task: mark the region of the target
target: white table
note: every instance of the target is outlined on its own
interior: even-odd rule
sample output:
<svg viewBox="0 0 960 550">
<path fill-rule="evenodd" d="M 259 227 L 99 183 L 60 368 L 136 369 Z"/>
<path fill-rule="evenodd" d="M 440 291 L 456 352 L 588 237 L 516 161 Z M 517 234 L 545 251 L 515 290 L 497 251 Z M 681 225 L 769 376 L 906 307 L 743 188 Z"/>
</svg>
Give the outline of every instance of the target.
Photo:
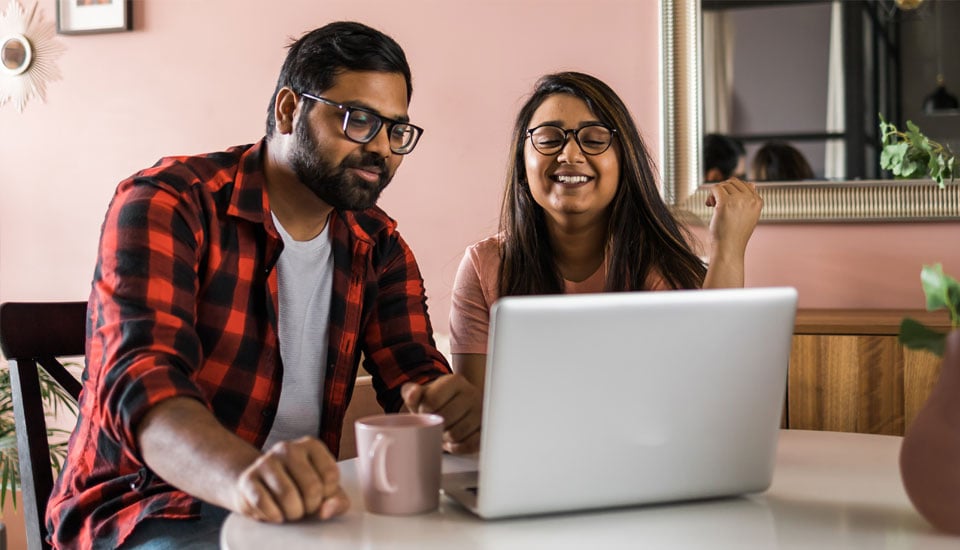
<svg viewBox="0 0 960 550">
<path fill-rule="evenodd" d="M 356 475 L 356 460 L 341 462 L 342 484 L 353 502 L 350 512 L 330 522 L 311 520 L 281 525 L 261 523 L 233 513 L 228 517 L 221 535 L 222 547 L 232 550 L 275 548 L 294 550 L 302 548 L 343 549 L 437 549 L 572 548 L 594 550 L 610 548 L 813 549 L 960 549 L 960 538 L 937 533 L 914 511 L 902 487 L 897 463 L 901 437 L 843 433 L 785 430 L 781 432 L 773 484 L 767 492 L 740 498 L 492 521 L 480 520 L 444 497 L 437 512 L 418 516 L 394 517 L 365 513 Z M 447 456 L 444 465 L 445 472 L 463 468 L 463 459 Z"/>
</svg>

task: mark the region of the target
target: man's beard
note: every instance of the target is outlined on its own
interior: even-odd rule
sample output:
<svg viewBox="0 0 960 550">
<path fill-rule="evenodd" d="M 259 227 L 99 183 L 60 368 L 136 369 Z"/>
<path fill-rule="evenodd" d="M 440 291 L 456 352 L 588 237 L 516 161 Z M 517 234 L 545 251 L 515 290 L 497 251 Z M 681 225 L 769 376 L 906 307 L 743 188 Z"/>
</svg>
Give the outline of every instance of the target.
<svg viewBox="0 0 960 550">
<path fill-rule="evenodd" d="M 375 153 L 349 155 L 336 167 L 320 153 L 320 148 L 307 126 L 302 120 L 296 127 L 296 143 L 291 154 L 291 163 L 300 181 L 310 189 L 322 200 L 337 210 L 363 210 L 375 205 L 382 191 L 389 183 L 392 177 L 389 172 L 384 158 Z M 372 168 L 379 171 L 380 177 L 378 183 L 371 183 L 359 177 L 349 177 L 346 172 L 349 168 Z"/>
</svg>

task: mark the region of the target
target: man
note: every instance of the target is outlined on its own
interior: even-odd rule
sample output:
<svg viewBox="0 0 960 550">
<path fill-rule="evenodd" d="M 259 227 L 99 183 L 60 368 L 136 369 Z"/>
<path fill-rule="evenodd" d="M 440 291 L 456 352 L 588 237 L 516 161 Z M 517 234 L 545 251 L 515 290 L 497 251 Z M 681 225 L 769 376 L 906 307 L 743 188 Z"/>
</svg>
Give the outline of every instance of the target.
<svg viewBox="0 0 960 550">
<path fill-rule="evenodd" d="M 708 183 L 721 182 L 734 177 L 744 180 L 746 179 L 746 154 L 744 146 L 738 140 L 719 134 L 707 134 L 704 138 L 704 181 Z"/>
<path fill-rule="evenodd" d="M 479 440 L 480 394 L 460 376 L 452 374 L 433 341 L 421 277 L 413 255 L 389 217 L 373 205 L 423 131 L 407 121 L 412 77 L 403 50 L 390 38 L 362 24 L 340 22 L 310 32 L 291 46 L 268 109 L 266 137 L 256 144 L 204 156 L 167 158 L 121 183 L 106 215 L 89 306 L 87 365 L 77 427 L 72 435 L 67 462 L 48 505 L 48 527 L 56 547 L 187 548 L 216 546 L 219 527 L 229 510 L 274 523 L 310 516 L 332 518 L 348 509 L 335 461 L 345 412 L 362 352 L 384 410 L 434 411 L 445 417 L 445 447 L 454 452 L 475 450 Z"/>
</svg>

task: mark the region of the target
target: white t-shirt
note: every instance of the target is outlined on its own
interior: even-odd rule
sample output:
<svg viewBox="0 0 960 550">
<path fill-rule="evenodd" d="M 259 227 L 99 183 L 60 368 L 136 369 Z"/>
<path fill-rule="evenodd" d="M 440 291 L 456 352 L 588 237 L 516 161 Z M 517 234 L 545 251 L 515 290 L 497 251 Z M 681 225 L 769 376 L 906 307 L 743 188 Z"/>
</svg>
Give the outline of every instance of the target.
<svg viewBox="0 0 960 550">
<path fill-rule="evenodd" d="M 318 236 L 308 241 L 296 241 L 286 232 L 274 214 L 273 221 L 285 245 L 277 264 L 279 282 L 279 311 L 278 330 L 283 370 L 282 387 L 277 413 L 263 448 L 267 449 L 277 442 L 294 439 L 305 435 L 318 436 L 321 419 L 328 337 L 329 316 L 334 268 L 329 223 Z"/>
</svg>

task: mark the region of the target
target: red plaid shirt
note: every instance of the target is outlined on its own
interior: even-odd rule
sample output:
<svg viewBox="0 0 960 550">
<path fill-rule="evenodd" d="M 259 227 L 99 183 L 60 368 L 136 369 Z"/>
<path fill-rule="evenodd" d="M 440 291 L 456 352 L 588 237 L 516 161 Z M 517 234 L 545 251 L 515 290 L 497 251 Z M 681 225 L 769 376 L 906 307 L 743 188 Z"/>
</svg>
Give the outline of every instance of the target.
<svg viewBox="0 0 960 550">
<path fill-rule="evenodd" d="M 72 435 L 66 465 L 55 486 L 46 512 L 51 541 L 58 548 L 116 547 L 146 517 L 198 518 L 199 502 L 151 473 L 135 443 L 135 428 L 148 410 L 164 399 L 182 395 L 203 401 L 227 429 L 259 448 L 267 437 L 279 400 L 282 373 L 277 332 L 278 280 L 275 265 L 283 245 L 270 216 L 263 169 L 263 142 L 206 156 L 168 158 L 120 183 L 105 218 L 88 311 L 87 349 L 78 423 Z M 450 371 L 444 357 L 435 349 L 421 276 L 412 252 L 397 232 L 395 222 L 376 207 L 362 212 L 333 212 L 330 222 L 335 270 L 329 324 L 328 357 L 319 436 L 337 456 L 343 417 L 352 393 L 361 352 L 384 410 L 397 411 L 401 406 L 400 386 L 409 381 L 424 383 Z"/>
</svg>

